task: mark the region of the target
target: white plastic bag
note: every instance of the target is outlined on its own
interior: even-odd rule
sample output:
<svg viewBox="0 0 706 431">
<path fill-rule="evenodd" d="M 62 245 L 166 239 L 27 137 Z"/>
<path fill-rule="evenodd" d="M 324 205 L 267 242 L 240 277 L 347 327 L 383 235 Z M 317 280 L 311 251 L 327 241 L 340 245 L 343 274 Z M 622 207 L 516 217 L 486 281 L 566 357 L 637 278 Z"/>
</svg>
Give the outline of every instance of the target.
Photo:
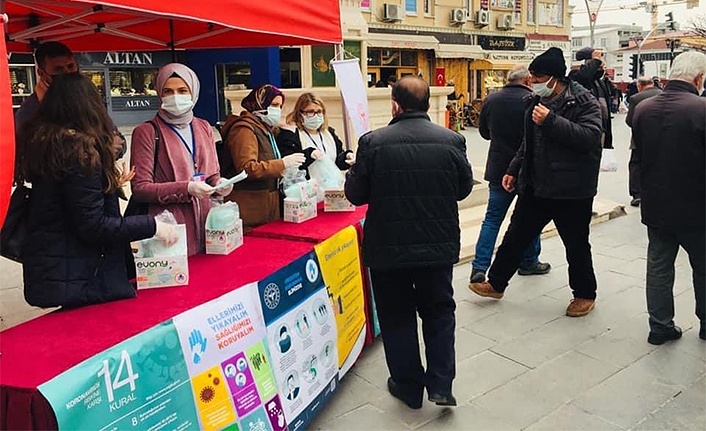
<svg viewBox="0 0 706 431">
<path fill-rule="evenodd" d="M 324 201 L 324 192 L 327 190 L 339 190 L 343 189 L 345 178 L 342 173 L 331 159 L 327 157 L 324 157 L 313 162 L 308 168 L 310 177 L 311 178 L 316 180 L 319 186 L 319 190 L 317 196 L 319 202 Z"/>
<path fill-rule="evenodd" d="M 615 149 L 603 149 L 601 161 L 600 166 L 600 172 L 616 172 L 618 169 L 618 162 L 615 153 Z"/>
<path fill-rule="evenodd" d="M 236 202 L 231 202 L 223 203 L 215 199 L 211 199 L 211 208 L 207 216 L 206 223 L 206 230 L 226 230 L 235 223 L 236 223 L 239 218 L 239 208 Z"/>
</svg>

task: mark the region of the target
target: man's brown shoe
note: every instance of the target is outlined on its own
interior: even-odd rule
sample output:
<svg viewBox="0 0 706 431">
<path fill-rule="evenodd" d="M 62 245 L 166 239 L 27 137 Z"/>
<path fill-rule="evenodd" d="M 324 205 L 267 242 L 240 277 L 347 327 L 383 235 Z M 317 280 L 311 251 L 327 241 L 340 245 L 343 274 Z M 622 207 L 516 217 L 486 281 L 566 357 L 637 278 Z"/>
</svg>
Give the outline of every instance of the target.
<svg viewBox="0 0 706 431">
<path fill-rule="evenodd" d="M 501 299 L 505 293 L 494 290 L 492 286 L 489 282 L 486 281 L 481 283 L 469 283 L 469 289 L 478 295 L 484 297 L 488 297 L 496 299 Z"/>
<path fill-rule="evenodd" d="M 575 298 L 571 300 L 571 301 L 566 310 L 566 315 L 570 317 L 581 317 L 586 315 L 590 313 L 593 309 L 595 304 L 595 300 L 583 298 Z"/>
</svg>

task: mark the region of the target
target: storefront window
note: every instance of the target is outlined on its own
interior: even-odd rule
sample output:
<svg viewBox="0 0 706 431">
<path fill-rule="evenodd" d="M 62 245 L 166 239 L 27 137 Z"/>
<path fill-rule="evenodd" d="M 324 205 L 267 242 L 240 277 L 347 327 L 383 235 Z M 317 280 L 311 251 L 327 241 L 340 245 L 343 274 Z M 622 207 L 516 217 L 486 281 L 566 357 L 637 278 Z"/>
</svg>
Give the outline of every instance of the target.
<svg viewBox="0 0 706 431">
<path fill-rule="evenodd" d="M 381 60 L 382 66 L 388 67 L 391 66 L 399 66 L 400 62 L 400 50 L 382 50 L 382 56 Z"/>
<path fill-rule="evenodd" d="M 377 49 L 369 49 L 368 52 L 368 66 L 380 66 L 381 64 L 381 50 Z"/>
<path fill-rule="evenodd" d="M 282 88 L 301 88 L 301 53 L 299 48 L 280 48 L 280 62 L 281 84 Z"/>
<path fill-rule="evenodd" d="M 224 90 L 234 90 L 251 88 L 251 70 L 249 62 L 235 62 L 237 63 L 221 64 L 216 65 L 216 69 L 218 92 L 218 114 L 220 119 L 225 119 L 225 117 L 233 111 L 229 100 L 225 97 Z"/>
<path fill-rule="evenodd" d="M 401 65 L 409 67 L 416 67 L 418 63 L 418 55 L 417 51 L 407 51 L 403 50 L 401 53 Z"/>
<path fill-rule="evenodd" d="M 17 108 L 24 102 L 25 98 L 32 94 L 34 90 L 34 68 L 30 66 L 10 66 L 10 79 L 13 108 Z"/>
<path fill-rule="evenodd" d="M 107 104 L 106 98 L 105 87 L 105 79 L 104 70 L 96 70 L 85 69 L 80 72 L 89 79 L 96 87 L 99 93 L 104 104 Z"/>
<path fill-rule="evenodd" d="M 135 68 L 131 69 L 110 69 L 109 74 L 111 89 L 111 97 L 128 96 L 140 96 L 144 95 L 157 96 L 156 85 L 156 77 L 158 73 L 158 69 L 140 69 Z"/>
</svg>

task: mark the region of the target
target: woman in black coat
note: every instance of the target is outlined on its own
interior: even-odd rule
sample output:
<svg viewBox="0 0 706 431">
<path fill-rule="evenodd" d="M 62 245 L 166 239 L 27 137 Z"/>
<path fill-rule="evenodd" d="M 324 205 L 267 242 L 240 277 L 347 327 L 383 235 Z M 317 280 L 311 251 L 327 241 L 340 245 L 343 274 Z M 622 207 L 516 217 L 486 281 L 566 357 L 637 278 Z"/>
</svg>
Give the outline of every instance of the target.
<svg viewBox="0 0 706 431">
<path fill-rule="evenodd" d="M 174 228 L 156 221 L 150 216 L 121 217 L 118 202 L 118 192 L 131 174 L 121 175 L 116 166 L 112 124 L 95 86 L 86 78 L 76 73 L 54 77 L 34 119 L 23 129 L 19 164 L 21 177 L 32 184 L 28 208 L 28 233 L 23 246 L 24 295 L 29 304 L 41 307 L 73 307 L 134 297 L 135 291 L 128 279 L 129 242 L 156 236 L 171 245 L 176 241 Z"/>
<path fill-rule="evenodd" d="M 293 110 L 287 117 L 287 125 L 280 128 L 277 137 L 277 144 L 282 156 L 302 152 L 306 155 L 306 159 L 300 169 L 308 168 L 315 160 L 327 157 L 331 159 L 340 170 L 347 170 L 355 161 L 355 155 L 352 151 L 343 149 L 343 144 L 336 134 L 334 129 L 328 126 L 325 106 L 322 100 L 312 93 L 304 93 L 298 99 Z"/>
</svg>

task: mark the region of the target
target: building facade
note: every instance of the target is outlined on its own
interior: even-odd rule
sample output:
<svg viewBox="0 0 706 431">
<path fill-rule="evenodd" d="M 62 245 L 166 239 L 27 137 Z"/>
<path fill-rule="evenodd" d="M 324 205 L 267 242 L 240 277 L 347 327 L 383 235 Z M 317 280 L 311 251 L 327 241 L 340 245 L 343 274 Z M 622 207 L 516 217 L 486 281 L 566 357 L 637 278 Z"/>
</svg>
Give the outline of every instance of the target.
<svg viewBox="0 0 706 431">
<path fill-rule="evenodd" d="M 631 80 L 630 74 L 625 74 L 626 64 L 629 64 L 630 58 L 625 56 L 623 49 L 628 47 L 643 35 L 643 30 L 641 26 L 611 25 L 597 25 L 594 31 L 595 48 L 605 50 L 606 56 L 607 74 L 616 82 L 625 82 Z M 575 55 L 577 51 L 584 47 L 591 46 L 590 31 L 589 27 L 575 27 L 571 34 L 571 41 L 572 63 L 576 66 L 581 63 L 575 61 Z"/>
</svg>

